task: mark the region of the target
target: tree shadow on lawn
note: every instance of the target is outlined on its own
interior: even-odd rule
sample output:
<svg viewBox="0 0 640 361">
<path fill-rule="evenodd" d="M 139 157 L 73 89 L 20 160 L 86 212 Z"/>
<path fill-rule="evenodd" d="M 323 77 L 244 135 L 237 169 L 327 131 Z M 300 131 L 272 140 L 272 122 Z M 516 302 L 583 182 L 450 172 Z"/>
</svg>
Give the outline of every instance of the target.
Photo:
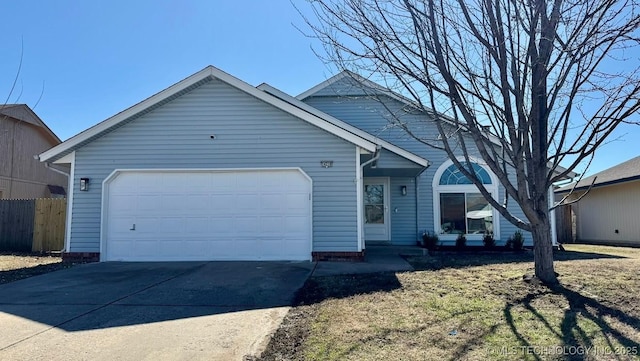
<svg viewBox="0 0 640 361">
<path fill-rule="evenodd" d="M 532 250 L 525 250 L 521 252 L 485 252 L 475 253 L 467 252 L 437 251 L 432 256 L 413 256 L 407 255 L 403 256 L 408 263 L 417 271 L 432 270 L 438 270 L 448 268 L 461 268 L 479 266 L 503 264 L 529 262 L 533 262 L 534 259 Z M 596 253 L 572 251 L 556 251 L 554 254 L 554 261 L 561 261 L 588 260 L 599 259 L 623 259 L 626 257 L 600 253 Z"/>
<path fill-rule="evenodd" d="M 295 294 L 294 305 L 308 305 L 318 303 L 328 299 L 340 299 L 358 295 L 369 294 L 380 292 L 390 292 L 394 290 L 401 289 L 402 285 L 398 279 L 395 272 L 386 272 L 382 273 L 344 275 L 336 276 L 314 277 L 309 278 L 301 289 Z"/>
<path fill-rule="evenodd" d="M 604 304 L 595 299 L 565 287 L 561 284 L 557 284 L 507 303 L 504 308 L 505 320 L 523 348 L 520 354 L 527 354 L 540 361 L 542 355 L 562 356 L 566 360 L 598 359 L 604 356 L 613 357 L 618 360 L 634 359 L 640 352 L 640 342 L 627 336 L 628 331 L 624 331 L 623 327 L 629 329 L 633 332 L 640 332 L 640 318 L 627 314 L 621 310 Z M 516 306 L 522 306 L 529 314 L 562 342 L 559 349 L 552 345 L 535 345 L 528 341 L 523 329 L 519 328 L 514 318 L 514 313 L 522 315 L 521 311 L 513 311 Z M 535 305 L 534 301 L 555 296 L 562 296 L 567 301 L 569 306 L 564 308 L 564 312 L 560 325 L 560 333 L 555 329 L 552 324 Z M 585 330 L 579 323 L 579 318 L 597 325 L 597 334 L 602 334 L 605 340 L 606 346 L 594 345 L 592 341 L 594 331 Z M 620 324 L 616 326 L 606 318 L 616 321 Z"/>
</svg>

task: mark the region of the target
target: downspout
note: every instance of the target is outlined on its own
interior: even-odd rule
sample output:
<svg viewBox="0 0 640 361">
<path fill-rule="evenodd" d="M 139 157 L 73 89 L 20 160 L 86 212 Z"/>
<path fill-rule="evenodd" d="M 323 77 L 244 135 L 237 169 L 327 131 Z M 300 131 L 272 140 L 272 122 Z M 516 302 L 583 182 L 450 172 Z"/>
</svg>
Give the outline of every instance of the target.
<svg viewBox="0 0 640 361">
<path fill-rule="evenodd" d="M 362 171 L 364 172 L 364 167 L 378 160 L 380 156 L 380 151 L 382 147 L 380 145 L 376 145 L 376 150 L 373 157 L 367 161 L 361 164 Z M 364 179 L 364 173 L 362 173 L 363 177 Z M 372 168 L 375 168 L 375 166 L 372 166 Z"/>
<path fill-rule="evenodd" d="M 380 145 L 376 145 L 376 149 L 373 157 L 360 165 L 361 168 L 359 177 L 358 182 L 360 185 L 360 189 L 358 189 L 358 194 L 361 194 L 363 186 L 364 170 L 366 166 L 375 162 L 379 159 L 380 155 L 380 151 L 382 147 Z M 358 242 L 361 242 L 358 247 L 362 250 L 366 249 L 365 248 L 364 231 L 364 215 L 359 211 L 360 217 L 358 221 L 358 228 L 359 228 L 358 232 L 361 236 Z M 363 203 L 362 197 L 360 197 L 359 203 L 357 206 L 359 210 L 363 207 L 362 201 Z"/>
<path fill-rule="evenodd" d="M 427 166 L 418 173 L 414 178 L 415 197 L 414 198 L 415 207 L 416 225 L 415 223 L 416 229 L 416 233 L 417 241 L 420 242 L 422 241 L 421 236 L 420 224 L 420 220 L 419 195 L 420 190 L 419 183 L 420 176 L 424 173 L 425 170 L 431 166 L 431 162 L 428 161 Z"/>
</svg>

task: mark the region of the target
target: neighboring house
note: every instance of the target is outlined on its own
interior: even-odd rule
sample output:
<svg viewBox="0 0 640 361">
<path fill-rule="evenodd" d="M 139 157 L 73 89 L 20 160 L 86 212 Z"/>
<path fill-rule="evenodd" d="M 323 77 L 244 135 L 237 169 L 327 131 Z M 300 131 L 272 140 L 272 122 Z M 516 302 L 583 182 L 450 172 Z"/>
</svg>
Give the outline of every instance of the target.
<svg viewBox="0 0 640 361">
<path fill-rule="evenodd" d="M 568 200 L 580 200 L 570 206 L 575 217 L 576 242 L 619 245 L 640 244 L 640 157 L 637 157 L 581 180 L 576 184 L 571 184 L 556 190 L 557 197 L 564 197 L 573 189 L 573 193 L 568 196 Z"/>
<path fill-rule="evenodd" d="M 343 73 L 294 98 L 264 83 L 256 88 L 211 66 L 100 123 L 40 155 L 41 162 L 71 165 L 65 257 L 136 261 L 177 260 L 299 260 L 362 257 L 367 241 L 413 246 L 423 230 L 438 231 L 442 240 L 452 245 L 459 232 L 466 233 L 470 244 L 480 245 L 484 231 L 493 231 L 500 245 L 517 229 L 495 212 L 468 181 L 453 166 L 444 153 L 422 145 L 397 128 L 389 127 L 383 111 L 408 109 L 404 99 L 361 78 L 357 87 L 349 73 Z M 503 198 L 504 191 L 493 174 L 477 160 L 476 170 L 493 193 Z M 407 117 L 422 123 L 423 130 L 437 136 L 424 114 L 406 110 Z M 387 97 L 384 108 L 361 90 L 368 87 Z M 512 212 L 523 216 L 517 205 L 511 201 Z"/>
<path fill-rule="evenodd" d="M 9 104 L 0 106 L 0 199 L 30 199 L 48 197 L 65 197 L 65 188 L 68 182 L 68 178 L 63 171 L 51 169 L 37 159 L 37 155 L 46 150 L 62 142 L 26 104 Z"/>
</svg>

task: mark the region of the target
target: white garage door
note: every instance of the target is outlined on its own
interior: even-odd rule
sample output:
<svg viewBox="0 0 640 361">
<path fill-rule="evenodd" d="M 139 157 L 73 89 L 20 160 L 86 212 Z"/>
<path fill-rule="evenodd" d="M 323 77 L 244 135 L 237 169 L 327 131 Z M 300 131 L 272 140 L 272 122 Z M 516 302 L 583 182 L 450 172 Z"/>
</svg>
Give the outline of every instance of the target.
<svg viewBox="0 0 640 361">
<path fill-rule="evenodd" d="M 309 260 L 311 256 L 311 182 L 300 170 L 253 170 L 249 171 L 141 171 L 123 171 L 105 183 L 106 200 L 105 215 L 104 260 L 141 261 L 218 260 Z"/>
</svg>

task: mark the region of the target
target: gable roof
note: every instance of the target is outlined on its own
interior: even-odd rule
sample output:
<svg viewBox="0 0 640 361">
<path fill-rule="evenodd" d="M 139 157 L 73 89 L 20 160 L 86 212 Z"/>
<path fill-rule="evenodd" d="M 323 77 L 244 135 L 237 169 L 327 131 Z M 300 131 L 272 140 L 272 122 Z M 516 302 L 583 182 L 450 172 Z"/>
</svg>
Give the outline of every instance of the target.
<svg viewBox="0 0 640 361">
<path fill-rule="evenodd" d="M 377 148 L 377 143 L 372 141 L 369 134 L 360 130 L 348 130 L 300 108 L 278 97 L 257 88 L 212 66 L 207 67 L 175 84 L 117 114 L 72 137 L 64 142 L 39 155 L 40 161 L 44 162 L 56 160 L 64 156 L 120 126 L 151 111 L 160 106 L 213 79 L 219 80 L 233 87 L 320 128 L 373 153 Z"/>
<path fill-rule="evenodd" d="M 296 96 L 297 99 L 302 100 L 320 93 L 327 88 L 340 81 L 345 79 L 349 79 L 353 80 L 361 86 L 353 85 L 352 89 L 357 91 L 353 93 L 346 93 L 344 94 L 332 93 L 331 96 L 364 95 L 373 95 L 364 91 L 364 87 L 369 88 L 398 101 L 417 108 L 417 104 L 412 100 L 388 89 L 356 73 L 344 69 L 343 71 L 320 83 L 308 90 Z"/>
<path fill-rule="evenodd" d="M 328 122 L 352 133 L 357 134 L 367 140 L 398 155 L 424 167 L 426 167 L 430 164 L 428 160 L 403 149 L 375 136 L 336 118 L 313 107 L 292 96 L 289 95 L 265 83 L 263 83 L 257 87 L 257 88 L 270 94 L 314 116 L 316 116 Z"/>
<path fill-rule="evenodd" d="M 320 94 L 319 96 L 371 96 L 375 94 L 383 95 L 413 108 L 431 115 L 437 114 L 444 121 L 455 127 L 459 126 L 466 130 L 466 125 L 462 124 L 455 124 L 455 120 L 445 114 L 439 113 L 432 109 L 421 106 L 415 101 L 374 82 L 360 75 L 344 69 L 343 71 L 306 91 L 298 95 L 296 98 L 302 100 Z M 355 84 L 348 89 L 357 91 L 351 92 L 341 94 L 335 91 L 327 94 L 327 88 L 344 79 L 350 79 L 356 82 L 359 86 Z M 489 132 L 486 136 L 490 142 L 500 146 L 502 145 L 498 137 Z M 371 89 L 374 92 L 367 92 L 365 88 Z"/>
<path fill-rule="evenodd" d="M 364 88 L 372 89 L 376 93 L 387 96 L 392 99 L 410 106 L 416 109 L 422 109 L 415 101 L 380 85 L 360 75 L 347 70 L 344 70 L 295 97 L 301 101 L 307 98 L 320 94 L 319 96 L 355 96 L 359 95 L 370 96 L 373 94 L 366 92 Z M 327 88 L 344 79 L 351 79 L 361 86 L 354 84 L 349 88 L 350 92 L 342 94 L 335 92 L 327 92 Z M 489 141 L 501 147 L 501 142 L 498 137 L 493 134 L 489 133 L 487 137 Z M 573 179 L 579 175 L 572 171 L 567 174 L 563 179 Z M 440 114 L 445 121 L 453 125 L 455 121 L 444 114 Z M 565 171 L 565 167 L 557 166 L 555 173 L 557 174 Z M 436 113 L 431 109 L 424 109 L 428 113 Z M 353 92 L 350 90 L 356 90 Z"/>
<path fill-rule="evenodd" d="M 609 185 L 632 181 L 640 179 L 640 156 L 638 156 L 588 177 L 581 180 L 575 186 L 575 190 L 581 190 L 588 189 L 594 180 L 595 177 L 595 183 L 593 183 L 593 188 Z M 561 193 L 571 191 L 575 184 L 571 184 L 555 190 L 556 193 Z"/>
<path fill-rule="evenodd" d="M 35 113 L 27 104 L 6 104 L 4 105 L 0 105 L 0 117 L 8 117 L 31 124 L 41 130 L 41 132 L 51 140 L 53 144 L 58 144 L 62 142 L 58 137 Z"/>
</svg>

